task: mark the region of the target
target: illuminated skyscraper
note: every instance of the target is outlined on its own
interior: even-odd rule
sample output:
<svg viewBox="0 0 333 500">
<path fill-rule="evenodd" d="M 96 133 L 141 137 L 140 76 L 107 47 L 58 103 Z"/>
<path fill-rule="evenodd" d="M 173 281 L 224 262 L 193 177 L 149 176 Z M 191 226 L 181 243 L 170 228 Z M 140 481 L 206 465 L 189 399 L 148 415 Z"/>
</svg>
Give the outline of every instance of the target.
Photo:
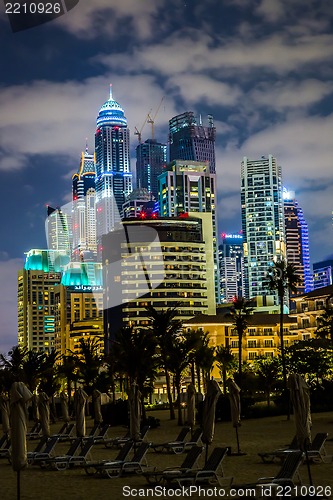
<svg viewBox="0 0 333 500">
<path fill-rule="evenodd" d="M 122 108 L 112 97 L 112 88 L 110 85 L 110 97 L 102 106 L 97 117 L 95 139 L 96 177 L 95 181 L 96 189 L 96 202 L 97 236 L 98 244 L 100 243 L 102 235 L 112 231 L 122 218 L 120 216 L 125 198 L 132 190 L 132 175 L 130 171 L 130 145 L 129 130 L 127 126 L 127 121 Z"/>
<path fill-rule="evenodd" d="M 308 227 L 304 217 L 303 212 L 295 198 L 295 193 L 284 188 L 283 192 L 285 224 L 286 246 L 286 254 L 288 264 L 293 264 L 301 281 L 297 288 L 297 293 L 301 294 L 309 292 L 313 289 L 312 277 L 310 263 Z"/>
<path fill-rule="evenodd" d="M 212 227 L 215 281 L 216 304 L 220 302 L 219 266 L 217 240 L 216 199 L 216 174 L 209 172 L 208 161 L 204 162 L 181 160 L 175 160 L 168 165 L 166 170 L 159 177 L 159 209 L 161 217 L 173 217 L 178 216 L 184 213 L 210 213 L 212 218 Z"/>
<path fill-rule="evenodd" d="M 71 254 L 72 245 L 71 247 L 72 240 L 72 214 L 64 212 L 60 207 L 54 208 L 47 205 L 46 233 L 47 237 L 48 248 L 55 251 L 64 250 Z"/>
<path fill-rule="evenodd" d="M 243 256 L 243 236 L 240 234 L 230 234 L 222 233 L 222 243 L 219 247 L 220 284 L 221 294 L 221 302 L 231 302 L 235 296 L 243 296 L 244 267 Z"/>
<path fill-rule="evenodd" d="M 136 149 L 136 166 L 137 188 L 141 189 L 145 188 L 156 200 L 158 196 L 158 177 L 162 172 L 166 164 L 167 152 L 167 146 L 152 139 L 148 139 L 143 143 L 139 144 Z"/>
<path fill-rule="evenodd" d="M 73 202 L 73 259 L 78 261 L 82 257 L 87 257 L 87 252 L 91 252 L 95 256 L 97 252 L 96 229 L 96 212 L 95 199 L 96 195 L 95 184 L 95 172 L 94 155 L 90 155 L 87 150 L 82 155 L 78 172 L 73 175 L 72 180 Z"/>
<path fill-rule="evenodd" d="M 50 351 L 54 348 L 55 326 L 55 307 L 54 292 L 55 288 L 61 281 L 61 276 L 65 266 L 69 263 L 69 254 L 66 249 L 61 251 L 32 249 L 27 254 L 24 269 L 20 270 L 18 274 L 18 345 L 34 351 Z"/>
<path fill-rule="evenodd" d="M 209 162 L 209 171 L 214 174 L 216 170 L 215 159 L 215 144 L 216 130 L 213 123 L 213 117 L 208 114 L 208 126 L 203 126 L 200 118 L 198 124 L 193 112 L 185 112 L 172 118 L 169 122 L 169 144 L 170 160 L 192 160 L 202 162 Z"/>
<path fill-rule="evenodd" d="M 282 170 L 273 155 L 264 156 L 257 160 L 250 160 L 244 156 L 241 166 L 241 195 L 242 217 L 242 228 L 244 248 L 245 294 L 246 298 L 263 297 L 262 305 L 273 305 L 272 300 L 277 304 L 277 295 L 272 295 L 267 286 L 266 277 L 274 261 L 286 257 L 285 240 L 284 211 L 282 191 Z M 271 296 L 267 303 L 266 296 Z"/>
<path fill-rule="evenodd" d="M 313 277 L 314 289 L 318 289 L 321 288 L 326 287 L 333 284 L 333 259 L 328 260 L 319 262 L 313 264 Z"/>
</svg>

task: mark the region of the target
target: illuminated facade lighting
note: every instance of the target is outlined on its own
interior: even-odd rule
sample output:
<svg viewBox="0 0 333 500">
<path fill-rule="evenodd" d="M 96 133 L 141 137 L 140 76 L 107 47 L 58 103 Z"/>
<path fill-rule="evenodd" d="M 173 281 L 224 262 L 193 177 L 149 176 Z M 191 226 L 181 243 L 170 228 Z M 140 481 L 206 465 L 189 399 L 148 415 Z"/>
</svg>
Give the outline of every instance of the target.
<svg viewBox="0 0 333 500">
<path fill-rule="evenodd" d="M 245 156 L 241 164 L 241 200 L 244 259 L 245 283 L 244 292 L 245 298 L 263 297 L 265 303 L 267 295 L 277 304 L 278 299 L 275 293 L 273 297 L 267 286 L 267 274 L 275 261 L 286 257 L 284 215 L 284 210 L 282 194 L 282 170 L 274 156 L 270 155 L 257 160 L 250 160 Z"/>
<path fill-rule="evenodd" d="M 103 105 L 100 110 L 97 119 L 97 125 L 95 137 L 96 184 L 97 234 L 98 245 L 100 244 L 102 235 L 106 234 L 114 229 L 117 224 L 121 221 L 121 216 L 122 206 L 125 201 L 125 197 L 132 191 L 132 175 L 130 171 L 130 145 L 129 130 L 127 126 L 127 120 L 121 107 L 113 98 L 110 89 L 110 97 Z"/>
<path fill-rule="evenodd" d="M 300 278 L 300 283 L 297 287 L 297 294 L 303 294 L 309 292 L 313 289 L 313 280 L 311 271 L 310 260 L 308 226 L 305 220 L 303 212 L 296 199 L 294 191 L 289 191 L 284 188 L 283 192 L 284 208 L 285 225 L 287 262 L 294 265 L 297 273 Z"/>
</svg>

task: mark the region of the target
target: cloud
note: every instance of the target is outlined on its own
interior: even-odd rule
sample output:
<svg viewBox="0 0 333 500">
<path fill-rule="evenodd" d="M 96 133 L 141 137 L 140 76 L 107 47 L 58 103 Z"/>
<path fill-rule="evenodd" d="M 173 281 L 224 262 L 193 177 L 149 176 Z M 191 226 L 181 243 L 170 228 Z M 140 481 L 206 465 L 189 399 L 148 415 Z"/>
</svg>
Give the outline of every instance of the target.
<svg viewBox="0 0 333 500">
<path fill-rule="evenodd" d="M 151 75 L 140 75 L 124 78 L 110 74 L 91 78 L 79 82 L 69 81 L 62 83 L 43 81 L 35 81 L 25 85 L 9 86 L 0 92 L 0 107 L 2 111 L 2 120 L 0 124 L 1 141 L 0 170 L 20 169 L 29 164 L 29 157 L 35 155 L 58 155 L 60 165 L 65 169 L 69 158 L 74 159 L 79 163 L 80 153 L 84 148 L 85 138 L 89 136 L 89 143 L 92 144 L 95 130 L 96 117 L 101 106 L 108 97 L 109 82 L 112 80 L 115 98 L 124 107 L 130 128 L 134 131 L 134 126 L 140 127 L 149 110 L 156 109 L 163 95 L 163 90 Z M 156 121 L 156 128 L 158 134 L 159 124 L 175 114 L 173 99 L 165 98 Z M 151 133 L 145 128 L 145 134 Z"/>
<path fill-rule="evenodd" d="M 260 15 L 266 20 L 270 22 L 276 22 L 283 18 L 285 14 L 285 10 L 284 8 L 283 1 L 279 0 L 261 0 L 258 6 L 255 10 L 256 14 Z"/>
<path fill-rule="evenodd" d="M 264 82 L 258 84 L 249 94 L 254 106 L 266 107 L 266 109 L 284 110 L 287 108 L 306 107 L 320 101 L 325 97 L 333 93 L 333 81 L 326 82 L 315 79 L 308 79 L 301 81 L 294 80 L 290 81 Z"/>
<path fill-rule="evenodd" d="M 135 48 L 131 54 L 115 53 L 111 55 L 103 54 L 96 56 L 94 60 L 112 69 L 126 68 L 127 72 L 153 71 L 165 75 L 185 73 L 189 72 L 196 73 L 211 71 L 223 71 L 225 76 L 239 76 L 250 71 L 265 69 L 273 73 L 280 75 L 295 71 L 305 66 L 312 66 L 312 71 L 325 61 L 330 61 L 333 55 L 333 35 L 329 34 L 290 35 L 285 33 L 273 31 L 255 38 L 251 37 L 219 37 L 218 44 L 213 36 L 199 30 L 183 28 L 156 44 L 142 45 Z"/>
<path fill-rule="evenodd" d="M 155 22 L 155 17 L 164 4 L 164 0 L 149 1 L 123 0 L 119 2 L 116 0 L 94 0 L 93 2 L 87 1 L 81 1 L 78 6 L 66 15 L 61 17 L 56 21 L 61 27 L 77 37 L 85 39 L 89 39 L 105 35 L 111 38 L 116 38 L 123 34 L 135 34 L 138 39 L 145 39 L 150 37 L 154 32 Z"/>
<path fill-rule="evenodd" d="M 182 97 L 184 103 L 190 105 L 194 104 L 197 105 L 203 102 L 210 106 L 234 106 L 237 102 L 242 94 L 242 92 L 237 84 L 230 85 L 205 75 L 198 74 L 192 75 L 194 74 L 182 74 L 171 77 L 167 81 L 166 88 L 177 92 L 178 95 Z"/>
<path fill-rule="evenodd" d="M 17 271 L 23 267 L 23 263 L 22 259 L 9 259 L 4 260 L 0 260 L 0 288 L 2 291 L 0 299 L 0 352 L 5 353 L 9 351 L 13 345 L 17 345 L 18 340 L 17 321 Z"/>
</svg>

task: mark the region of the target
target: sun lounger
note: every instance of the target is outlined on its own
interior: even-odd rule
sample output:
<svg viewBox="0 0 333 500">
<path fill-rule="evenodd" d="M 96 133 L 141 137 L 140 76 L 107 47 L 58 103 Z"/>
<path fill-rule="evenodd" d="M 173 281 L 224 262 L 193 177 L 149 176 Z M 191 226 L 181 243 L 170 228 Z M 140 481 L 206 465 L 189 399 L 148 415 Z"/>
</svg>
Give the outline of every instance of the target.
<svg viewBox="0 0 333 500">
<path fill-rule="evenodd" d="M 203 443 L 201 441 L 202 433 L 202 429 L 198 428 L 199 429 L 196 429 L 190 439 L 190 441 L 185 442 L 184 445 L 183 452 L 186 451 L 190 450 L 193 446 L 199 446 Z"/>
<path fill-rule="evenodd" d="M 275 484 L 284 485 L 294 485 L 294 480 L 295 476 L 301 484 L 301 479 L 299 473 L 299 468 L 304 459 L 304 452 L 297 450 L 297 451 L 289 451 L 287 457 L 276 476 L 272 477 L 264 477 L 258 479 L 257 484 L 261 484 L 267 482 Z"/>
<path fill-rule="evenodd" d="M 315 462 L 320 462 L 325 461 L 326 451 L 324 446 L 328 436 L 328 433 L 322 433 L 317 433 L 307 451 L 308 455 L 308 458 Z M 287 449 L 275 450 L 275 452 L 267 453 L 259 453 L 263 461 L 267 463 L 270 463 L 277 459 L 278 460 L 283 461 L 290 452 L 295 450 L 299 450 L 299 446 L 296 438 L 296 444 L 292 441 L 292 446 L 295 446 L 295 449 L 291 448 L 291 447 Z"/>
<path fill-rule="evenodd" d="M 42 446 L 42 451 L 38 451 L 28 452 L 27 454 L 28 464 L 30 465 L 35 464 L 41 461 L 51 458 L 55 447 L 58 441 L 58 438 L 59 437 L 55 436 L 50 438 L 46 441 L 44 450 Z"/>
<path fill-rule="evenodd" d="M 114 446 L 117 447 L 120 443 L 124 444 L 126 442 L 130 440 L 130 431 L 128 430 L 122 437 L 118 437 L 104 440 L 104 443 L 105 447 L 109 448 Z"/>
<path fill-rule="evenodd" d="M 174 466 L 161 470 L 154 468 L 150 470 L 142 473 L 143 475 L 150 484 L 153 484 L 170 481 L 172 479 L 180 476 L 195 469 L 197 462 L 203 450 L 202 446 L 198 446 L 194 445 L 187 454 L 185 458 L 180 466 Z"/>
<path fill-rule="evenodd" d="M 38 439 L 41 435 L 41 424 L 39 421 L 35 423 L 31 429 L 26 435 L 27 439 Z"/>
<path fill-rule="evenodd" d="M 66 441 L 71 439 L 72 438 L 72 434 L 74 430 L 74 423 L 67 423 L 63 425 L 59 432 L 59 433 L 53 435 L 52 437 L 58 436 L 59 441 Z"/>
<path fill-rule="evenodd" d="M 260 456 L 264 463 L 271 463 L 275 461 L 276 459 L 280 460 L 285 458 L 285 455 L 280 456 L 283 452 L 288 451 L 298 450 L 299 448 L 297 437 L 295 435 L 292 441 L 289 446 L 282 448 L 277 449 L 270 452 L 261 452 L 257 454 Z"/>
<path fill-rule="evenodd" d="M 104 439 L 104 443 L 105 447 L 109 448 L 112 447 L 120 447 L 124 445 L 127 442 L 132 440 L 130 435 L 130 431 L 129 431 L 122 437 L 121 437 L 110 439 Z M 148 425 L 143 427 L 142 428 L 140 434 L 140 438 L 139 442 L 143 440 L 146 436 L 150 427 Z"/>
<path fill-rule="evenodd" d="M 76 466 L 82 466 L 87 463 L 87 458 L 94 444 L 93 437 L 91 437 L 85 441 L 78 438 L 73 442 L 67 454 L 62 456 L 56 456 L 51 459 L 46 461 L 44 465 L 57 470 L 64 470 Z"/>
<path fill-rule="evenodd" d="M 104 443 L 107 438 L 106 437 L 109 429 L 109 425 L 107 424 L 106 424 L 101 427 L 98 434 L 94 436 L 94 444 L 100 443 Z"/>
<path fill-rule="evenodd" d="M 82 446 L 82 439 L 78 437 L 74 439 L 69 447 L 68 451 L 63 455 L 59 456 L 47 457 L 43 460 L 39 460 L 39 465 L 43 467 L 56 468 L 52 466 L 57 460 L 61 461 L 65 461 L 70 457 L 74 456 L 77 452 Z"/>
<path fill-rule="evenodd" d="M 10 453 L 11 441 L 9 437 L 8 436 L 4 436 L 5 438 L 0 449 L 0 458 L 10 458 Z"/>
<path fill-rule="evenodd" d="M 2 448 L 6 448 L 6 447 L 8 440 L 9 439 L 7 434 L 4 434 L 0 439 L 0 451 Z"/>
<path fill-rule="evenodd" d="M 181 430 L 175 441 L 168 442 L 159 444 L 152 444 L 151 446 L 156 452 L 161 451 L 161 452 L 165 451 L 168 452 L 181 453 L 184 451 L 184 447 L 186 442 L 185 439 L 190 431 L 190 427 L 185 427 L 181 429 Z"/>
<path fill-rule="evenodd" d="M 121 463 L 127 460 L 129 454 L 133 447 L 133 442 L 131 440 L 124 444 L 124 445 L 119 451 L 115 459 L 111 460 L 104 460 L 96 462 L 86 462 L 83 466 L 85 470 L 85 471 L 88 475 L 92 475 L 96 474 L 97 470 L 102 467 L 104 463 L 111 462 L 117 462 Z"/>
<path fill-rule="evenodd" d="M 96 468 L 96 472 L 105 477 L 114 478 L 122 476 L 128 474 L 139 473 L 143 473 L 143 467 L 147 467 L 145 456 L 151 444 L 144 442 L 142 442 L 135 452 L 131 460 L 127 460 L 122 462 L 117 461 L 111 462 L 106 462 Z"/>
<path fill-rule="evenodd" d="M 210 485 L 216 483 L 220 484 L 222 487 L 222 478 L 224 478 L 224 486 L 227 479 L 230 486 L 234 477 L 225 478 L 222 463 L 227 454 L 228 448 L 215 447 L 211 453 L 204 467 L 199 470 L 188 470 L 175 477 L 168 477 L 168 475 L 163 476 L 167 483 L 176 483 L 180 486 L 187 485 L 197 485 L 201 484 Z M 220 469 L 220 474 L 217 473 Z"/>
<path fill-rule="evenodd" d="M 94 425 L 91 429 L 88 435 L 83 438 L 86 439 L 93 438 L 97 433 L 100 429 L 100 424 L 98 423 L 96 424 L 94 424 Z"/>
<path fill-rule="evenodd" d="M 301 478 L 299 474 L 299 468 L 304 459 L 304 452 L 297 450 L 288 452 L 286 458 L 277 474 L 272 477 L 264 477 L 260 478 L 254 483 L 238 485 L 233 484 L 232 487 L 234 491 L 240 490 L 244 493 L 244 489 L 255 489 L 262 494 L 266 485 L 270 492 L 274 494 L 273 488 L 279 485 L 284 486 L 289 486 L 294 487 L 295 478 L 301 485 Z"/>
</svg>

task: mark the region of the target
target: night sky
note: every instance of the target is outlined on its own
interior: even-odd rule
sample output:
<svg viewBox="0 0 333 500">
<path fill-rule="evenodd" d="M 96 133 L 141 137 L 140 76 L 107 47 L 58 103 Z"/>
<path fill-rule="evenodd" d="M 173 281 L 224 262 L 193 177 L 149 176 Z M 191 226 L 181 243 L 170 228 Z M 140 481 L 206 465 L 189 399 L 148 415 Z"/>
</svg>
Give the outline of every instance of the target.
<svg viewBox="0 0 333 500">
<path fill-rule="evenodd" d="M 99 109 L 108 97 L 109 83 L 113 84 L 113 96 L 124 108 L 131 133 L 132 171 L 135 172 L 135 126 L 140 129 L 149 110 L 154 114 L 164 96 L 163 102 L 156 117 L 155 137 L 166 143 L 168 119 L 188 109 L 202 115 L 213 114 L 217 132 L 217 158 L 219 232 L 238 232 L 240 228 L 240 164 L 244 155 L 254 159 L 273 153 L 282 167 L 284 185 L 295 192 L 309 226 L 311 262 L 317 262 L 333 254 L 332 200 L 333 128 L 333 12 L 331 0 L 123 0 L 81 0 L 75 8 L 57 20 L 29 30 L 12 33 L 1 2 L 0 33 L 1 54 L 0 85 L 0 169 L 1 175 L 0 306 L 0 352 L 6 352 L 17 343 L 16 271 L 23 265 L 24 251 L 46 247 L 44 227 L 47 203 L 57 207 L 69 201 L 71 194 L 71 176 L 77 169 L 87 138 L 91 153 L 94 145 L 95 120 Z M 143 141 L 151 136 L 151 126 L 146 124 L 142 132 Z"/>
</svg>

